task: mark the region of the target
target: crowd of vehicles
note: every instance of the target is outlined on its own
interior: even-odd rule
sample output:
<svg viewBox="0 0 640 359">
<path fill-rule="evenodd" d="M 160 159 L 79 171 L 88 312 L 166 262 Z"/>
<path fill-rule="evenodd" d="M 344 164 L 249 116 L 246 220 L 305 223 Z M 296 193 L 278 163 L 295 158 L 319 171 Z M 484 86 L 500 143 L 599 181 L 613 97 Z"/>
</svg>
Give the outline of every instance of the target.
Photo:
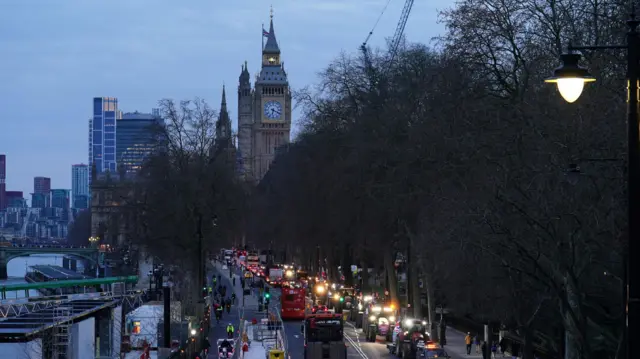
<svg viewBox="0 0 640 359">
<path fill-rule="evenodd" d="M 340 283 L 330 283 L 325 276 L 321 275 L 317 277 L 311 276 L 303 269 L 294 265 L 266 263 L 257 252 L 236 251 L 234 260 L 245 269 L 245 278 L 262 278 L 257 281 L 265 286 L 264 293 L 268 293 L 268 287 L 276 288 L 280 287 L 279 305 L 280 315 L 283 320 L 302 320 L 302 331 L 304 339 L 304 359 L 341 359 L 347 357 L 347 347 L 344 341 L 344 321 L 347 316 L 346 310 L 352 314 L 363 313 L 360 317 L 366 340 L 372 342 L 379 340 L 387 341 L 387 350 L 398 357 L 407 359 L 430 358 L 449 358 L 449 354 L 436 343 L 431 341 L 426 324 L 423 320 L 401 319 L 403 315 L 394 303 L 386 302 L 378 296 L 364 295 L 356 288 L 346 286 Z M 227 351 L 220 358 L 231 357 L 232 353 Z M 313 306 L 308 306 L 308 302 L 313 302 Z"/>
</svg>

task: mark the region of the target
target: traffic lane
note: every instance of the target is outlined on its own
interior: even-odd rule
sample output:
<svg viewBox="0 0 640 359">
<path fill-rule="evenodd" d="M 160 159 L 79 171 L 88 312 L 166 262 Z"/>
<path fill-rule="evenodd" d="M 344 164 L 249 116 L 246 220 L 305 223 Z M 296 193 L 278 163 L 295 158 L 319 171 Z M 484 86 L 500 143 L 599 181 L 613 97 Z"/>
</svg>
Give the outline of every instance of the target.
<svg viewBox="0 0 640 359">
<path fill-rule="evenodd" d="M 209 337 L 209 341 L 211 345 L 210 353 L 209 353 L 208 358 L 218 358 L 217 353 L 217 340 L 227 338 L 226 327 L 231 323 L 236 331 L 234 339 L 238 340 L 238 332 L 240 321 L 240 308 L 237 304 L 232 306 L 229 314 L 224 309 L 220 322 L 217 322 L 215 318 L 215 314 L 212 307 L 211 315 Z M 233 288 L 231 281 L 226 275 L 221 274 L 220 280 L 220 284 L 229 288 Z M 207 276 L 211 284 L 211 282 L 213 277 L 218 275 L 218 272 L 214 270 Z"/>
<path fill-rule="evenodd" d="M 284 322 L 284 328 L 287 339 L 288 353 L 291 358 L 304 358 L 304 340 L 303 336 L 301 332 L 301 327 L 302 321 L 292 320 Z"/>
<path fill-rule="evenodd" d="M 390 354 L 385 344 L 377 343 L 367 342 L 364 335 L 349 322 L 345 322 L 344 331 L 345 342 L 348 344 L 348 352 L 354 352 L 359 354 L 361 358 L 370 359 L 379 359 L 396 358 L 396 356 Z"/>
</svg>

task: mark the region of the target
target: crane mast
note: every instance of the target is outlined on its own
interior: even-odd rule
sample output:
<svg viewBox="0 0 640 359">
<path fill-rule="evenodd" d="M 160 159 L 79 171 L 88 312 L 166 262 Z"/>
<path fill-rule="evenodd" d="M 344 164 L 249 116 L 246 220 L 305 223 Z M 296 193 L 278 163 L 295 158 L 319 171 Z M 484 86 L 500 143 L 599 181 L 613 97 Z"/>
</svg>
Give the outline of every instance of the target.
<svg viewBox="0 0 640 359">
<path fill-rule="evenodd" d="M 411 12 L 414 0 L 406 0 L 398 23 L 393 37 L 390 43 L 389 50 L 389 58 L 387 64 L 386 69 L 388 71 L 393 62 L 397 53 L 399 45 L 402 39 L 408 18 Z M 367 46 L 369 40 L 373 34 L 373 29 L 360 47 L 361 52 L 362 52 L 367 74 L 373 80 L 375 76 L 375 71 L 372 64 Z"/>
</svg>

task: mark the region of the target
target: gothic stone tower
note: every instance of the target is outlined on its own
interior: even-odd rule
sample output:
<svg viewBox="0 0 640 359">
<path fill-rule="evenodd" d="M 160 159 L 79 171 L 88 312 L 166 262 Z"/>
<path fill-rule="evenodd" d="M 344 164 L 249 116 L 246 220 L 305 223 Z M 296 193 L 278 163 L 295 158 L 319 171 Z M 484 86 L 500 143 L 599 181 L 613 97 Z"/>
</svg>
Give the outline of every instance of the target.
<svg viewBox="0 0 640 359">
<path fill-rule="evenodd" d="M 242 172 L 247 179 L 258 182 L 263 178 L 275 156 L 277 149 L 289 143 L 291 123 L 291 93 L 286 73 L 281 60 L 281 53 L 276 40 L 273 22 L 273 13 L 271 17 L 269 32 L 262 35 L 267 37 L 267 41 L 262 50 L 262 67 L 260 73 L 256 78 L 255 89 L 251 87 L 250 76 L 245 62 L 239 79 L 238 96 L 238 146 L 242 161 Z"/>
</svg>

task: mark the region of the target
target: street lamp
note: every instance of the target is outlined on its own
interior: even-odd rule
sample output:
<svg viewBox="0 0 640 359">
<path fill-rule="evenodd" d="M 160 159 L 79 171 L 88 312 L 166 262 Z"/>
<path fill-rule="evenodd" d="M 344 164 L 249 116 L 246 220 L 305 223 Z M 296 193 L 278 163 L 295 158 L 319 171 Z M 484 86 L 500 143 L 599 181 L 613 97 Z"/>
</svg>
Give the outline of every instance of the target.
<svg viewBox="0 0 640 359">
<path fill-rule="evenodd" d="M 622 357 L 636 358 L 640 356 L 640 350 L 635 346 L 628 346 L 629 323 L 637 327 L 632 331 L 637 332 L 640 319 L 638 309 L 639 288 L 638 283 L 639 261 L 632 261 L 628 260 L 630 253 L 638 253 L 638 238 L 640 234 L 640 178 L 640 119 L 638 106 L 640 102 L 639 86 L 640 74 L 640 37 L 637 30 L 640 23 L 636 17 L 635 5 L 633 7 L 627 25 L 626 44 L 622 45 L 587 46 L 568 46 L 569 53 L 561 56 L 562 66 L 556 69 L 553 76 L 544 81 L 548 83 L 556 83 L 560 93 L 567 102 L 572 103 L 578 99 L 584 87 L 584 83 L 596 81 L 585 68 L 578 66 L 580 56 L 573 51 L 588 50 L 626 50 L 627 68 L 627 152 L 628 168 L 627 172 L 628 198 L 628 245 L 623 257 L 623 300 L 627 303 L 623 308 L 626 312 L 624 317 L 623 334 Z M 575 175 L 580 170 L 576 167 L 571 175 Z"/>
<path fill-rule="evenodd" d="M 561 95 L 567 102 L 572 103 L 576 101 L 580 96 L 584 88 L 584 84 L 590 82 L 595 82 L 596 80 L 588 71 L 587 69 L 579 65 L 580 55 L 573 53 L 570 53 L 561 55 L 562 65 L 555 70 L 553 76 L 545 80 L 546 83 L 555 83 Z"/>
</svg>

